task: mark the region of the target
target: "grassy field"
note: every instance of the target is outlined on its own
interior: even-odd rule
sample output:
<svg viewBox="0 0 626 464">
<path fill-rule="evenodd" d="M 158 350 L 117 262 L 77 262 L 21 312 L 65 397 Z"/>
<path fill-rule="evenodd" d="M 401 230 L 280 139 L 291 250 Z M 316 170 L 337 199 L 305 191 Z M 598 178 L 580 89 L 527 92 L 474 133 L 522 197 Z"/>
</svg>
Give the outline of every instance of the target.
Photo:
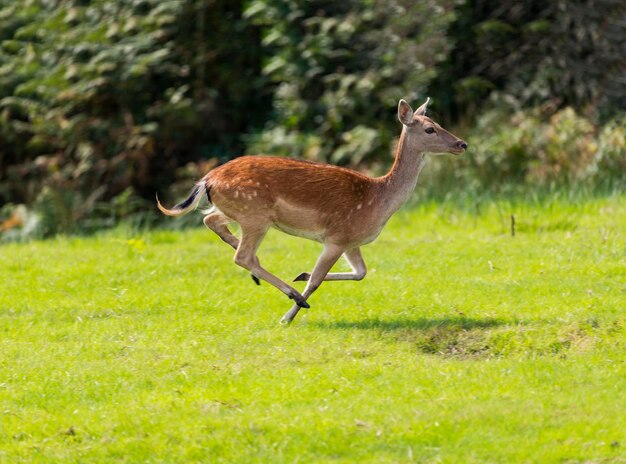
<svg viewBox="0 0 626 464">
<path fill-rule="evenodd" d="M 291 302 L 270 285 L 255 286 L 247 273 L 232 263 L 232 250 L 206 230 L 137 232 L 121 229 L 90 238 L 67 238 L 0 246 L 0 462 L 130 462 L 326 462 L 625 463 L 626 456 L 626 196 L 572 202 L 556 201 L 489 202 L 473 208 L 426 204 L 397 214 L 376 242 L 363 250 L 370 272 L 363 282 L 326 282 L 289 328 L 277 324 Z M 264 242 L 259 256 L 266 267 L 287 280 L 312 267 L 320 246 L 275 232 Z M 516 237 L 510 235 L 510 214 L 516 215 Z"/>
</svg>

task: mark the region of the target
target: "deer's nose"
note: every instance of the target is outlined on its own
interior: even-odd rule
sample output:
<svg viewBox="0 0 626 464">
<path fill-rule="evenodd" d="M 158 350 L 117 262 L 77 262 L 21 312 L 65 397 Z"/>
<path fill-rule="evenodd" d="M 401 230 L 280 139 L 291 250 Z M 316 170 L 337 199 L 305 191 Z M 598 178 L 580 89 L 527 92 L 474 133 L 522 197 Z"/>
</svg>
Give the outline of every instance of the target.
<svg viewBox="0 0 626 464">
<path fill-rule="evenodd" d="M 463 150 L 467 149 L 468 145 L 465 141 L 461 140 L 459 140 L 456 144 L 457 147 L 463 149 Z"/>
</svg>

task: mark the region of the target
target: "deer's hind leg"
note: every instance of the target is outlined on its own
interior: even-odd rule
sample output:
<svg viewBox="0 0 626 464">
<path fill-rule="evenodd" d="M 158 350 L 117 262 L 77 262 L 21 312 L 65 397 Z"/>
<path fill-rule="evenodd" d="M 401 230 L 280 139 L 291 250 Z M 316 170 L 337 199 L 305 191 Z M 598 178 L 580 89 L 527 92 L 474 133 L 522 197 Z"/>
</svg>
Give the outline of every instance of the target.
<svg viewBox="0 0 626 464">
<path fill-rule="evenodd" d="M 305 299 L 299 292 L 265 269 L 261 266 L 256 253 L 261 242 L 267 232 L 268 226 L 260 226 L 256 224 L 250 225 L 240 224 L 242 229 L 242 236 L 235 254 L 235 263 L 249 271 L 258 278 L 266 281 L 280 290 L 302 307 L 310 308 Z"/>
<path fill-rule="evenodd" d="M 224 242 L 228 244 L 236 250 L 239 245 L 239 239 L 230 232 L 228 225 L 231 221 L 229 218 L 219 211 L 215 211 L 204 217 L 203 221 L 206 226 L 220 237 Z M 255 274 L 251 274 L 253 281 L 258 285 L 260 285 L 260 280 Z"/>
<path fill-rule="evenodd" d="M 239 245 L 239 240 L 232 234 L 228 228 L 228 224 L 232 221 L 229 218 L 219 211 L 215 211 L 204 217 L 203 222 L 207 227 L 218 235 L 224 242 L 228 244 L 236 250 Z"/>
</svg>

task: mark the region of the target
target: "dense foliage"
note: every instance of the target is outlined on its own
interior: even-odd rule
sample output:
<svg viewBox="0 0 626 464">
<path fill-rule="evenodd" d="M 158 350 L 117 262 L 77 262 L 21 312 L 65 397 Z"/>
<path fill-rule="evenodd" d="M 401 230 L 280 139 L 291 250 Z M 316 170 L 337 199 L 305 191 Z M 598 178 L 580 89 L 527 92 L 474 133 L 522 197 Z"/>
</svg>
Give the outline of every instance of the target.
<svg viewBox="0 0 626 464">
<path fill-rule="evenodd" d="M 513 0 L 475 0 L 458 3 L 455 20 L 448 31 L 449 39 L 454 42 L 454 47 L 430 88 L 447 114 L 458 115 L 467 114 L 474 115 L 481 106 L 481 101 L 495 90 L 503 91 L 521 101 L 525 106 L 542 105 L 549 101 L 556 107 L 571 106 L 597 121 L 606 121 L 626 108 L 626 84 L 623 77 L 626 72 L 626 46 L 624 21 L 626 17 L 626 6 L 619 0 L 586 1 L 582 0 L 556 0 L 548 2 L 537 0 L 521 2 Z"/>
<path fill-rule="evenodd" d="M 277 85 L 274 95 L 275 118 L 254 145 L 254 151 L 276 152 L 341 163 L 358 163 L 367 158 L 387 156 L 392 137 L 396 136 L 395 103 L 400 98 L 416 99 L 425 95 L 428 85 L 436 74 L 436 65 L 449 53 L 450 43 L 446 37 L 446 29 L 453 17 L 451 1 L 413 0 L 377 0 L 366 2 L 355 0 L 340 2 L 297 0 L 280 1 L 255 0 L 246 11 L 246 15 L 262 26 L 265 34 L 263 43 L 270 54 L 263 70 Z"/>
<path fill-rule="evenodd" d="M 543 185 L 576 181 L 624 180 L 624 110 L 626 104 L 623 24 L 626 10 L 619 0 L 531 2 L 483 0 L 350 0 L 339 2 L 323 0 L 0 0 L 0 216 L 10 215 L 15 204 L 25 204 L 40 212 L 40 233 L 70 231 L 97 217 L 94 228 L 143 208 L 142 201 L 151 201 L 155 191 L 187 189 L 189 179 L 212 165 L 246 152 L 261 152 L 377 168 L 388 163 L 398 129 L 394 106 L 401 96 L 417 104 L 427 95 L 434 96 L 434 116 L 469 139 L 473 150 L 450 175 L 432 168 L 444 186 L 451 176 L 461 176 L 477 186 L 522 181 Z"/>
<path fill-rule="evenodd" d="M 2 142 L 0 153 L 0 201 L 35 203 L 50 219 L 50 231 L 71 229 L 78 219 L 90 215 L 100 200 L 132 198 L 126 191 L 130 188 L 141 196 L 152 197 L 157 186 L 173 182 L 177 169 L 189 162 L 217 157 L 226 158 L 235 150 L 244 150 L 239 135 L 264 116 L 248 110 L 265 106 L 256 29 L 241 19 L 242 2 L 227 0 L 185 2 L 137 0 L 28 0 L 21 2 L 2 0 L 0 4 L 0 96 L 0 135 Z M 251 44 L 240 49 L 242 42 Z"/>
</svg>

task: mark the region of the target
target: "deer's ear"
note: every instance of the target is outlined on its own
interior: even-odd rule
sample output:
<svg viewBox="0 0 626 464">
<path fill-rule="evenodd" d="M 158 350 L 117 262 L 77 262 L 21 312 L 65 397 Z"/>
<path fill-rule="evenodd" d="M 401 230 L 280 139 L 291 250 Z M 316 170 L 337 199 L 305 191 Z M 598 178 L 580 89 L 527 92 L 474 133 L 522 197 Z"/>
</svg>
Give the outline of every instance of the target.
<svg viewBox="0 0 626 464">
<path fill-rule="evenodd" d="M 415 112 L 415 114 L 421 116 L 425 116 L 426 114 L 427 107 L 430 101 L 430 98 L 428 97 L 425 103 L 418 108 Z"/>
<path fill-rule="evenodd" d="M 398 118 L 402 124 L 407 125 L 411 125 L 413 122 L 413 111 L 409 104 L 403 99 L 400 99 L 398 106 Z"/>
</svg>

